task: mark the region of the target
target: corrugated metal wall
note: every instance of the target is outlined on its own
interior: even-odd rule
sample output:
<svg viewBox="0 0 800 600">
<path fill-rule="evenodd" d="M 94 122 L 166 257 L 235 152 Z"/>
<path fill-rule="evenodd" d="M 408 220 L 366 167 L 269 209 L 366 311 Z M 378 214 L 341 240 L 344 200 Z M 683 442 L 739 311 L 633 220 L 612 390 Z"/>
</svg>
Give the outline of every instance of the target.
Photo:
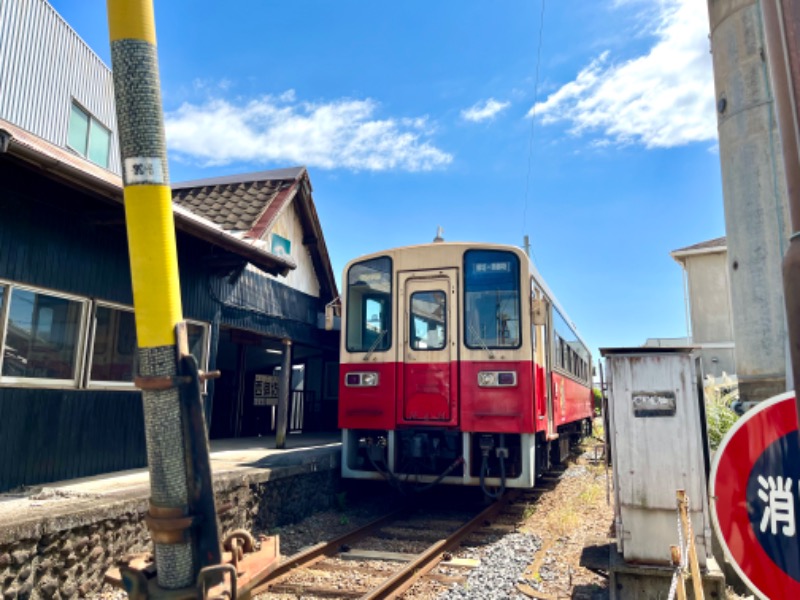
<svg viewBox="0 0 800 600">
<path fill-rule="evenodd" d="M 119 149 L 111 70 L 45 0 L 0 0 L 0 118 L 7 120 L 61 147 L 66 147 L 71 106 L 73 99 L 112 132 L 109 169 L 120 174 Z"/>
</svg>

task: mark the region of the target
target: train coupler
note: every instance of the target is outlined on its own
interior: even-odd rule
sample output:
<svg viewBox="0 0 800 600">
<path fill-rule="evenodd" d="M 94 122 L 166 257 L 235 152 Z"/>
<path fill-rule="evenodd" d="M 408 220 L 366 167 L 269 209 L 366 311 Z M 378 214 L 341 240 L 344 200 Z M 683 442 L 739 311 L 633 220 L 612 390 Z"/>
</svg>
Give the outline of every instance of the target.
<svg viewBox="0 0 800 600">
<path fill-rule="evenodd" d="M 253 589 L 278 566 L 280 559 L 278 536 L 259 536 L 258 541 L 246 530 L 237 530 L 227 535 L 224 541 L 223 563 L 207 566 L 200 570 L 195 586 L 176 589 L 165 589 L 158 585 L 155 564 L 151 553 L 129 556 L 117 567 L 110 569 L 106 575 L 105 582 L 125 590 L 130 600 L 249 600 Z"/>
<path fill-rule="evenodd" d="M 481 434 L 479 440 L 479 447 L 483 456 L 488 457 L 493 449 L 495 444 L 494 437 L 492 434 Z"/>
</svg>

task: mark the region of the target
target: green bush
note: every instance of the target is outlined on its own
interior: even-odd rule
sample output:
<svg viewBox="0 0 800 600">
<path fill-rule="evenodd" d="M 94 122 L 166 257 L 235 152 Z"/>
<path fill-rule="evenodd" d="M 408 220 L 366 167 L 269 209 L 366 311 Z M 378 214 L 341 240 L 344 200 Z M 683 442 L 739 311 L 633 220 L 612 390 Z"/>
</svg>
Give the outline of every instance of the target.
<svg viewBox="0 0 800 600">
<path fill-rule="evenodd" d="M 716 450 L 719 446 L 722 439 L 739 417 L 728 405 L 724 398 L 721 398 L 719 394 L 707 392 L 706 399 L 706 413 L 709 443 L 712 450 Z"/>
<path fill-rule="evenodd" d="M 592 391 L 593 395 L 594 405 L 595 414 L 597 415 L 601 414 L 602 406 L 602 394 L 601 390 L 597 388 L 593 388 Z"/>
</svg>

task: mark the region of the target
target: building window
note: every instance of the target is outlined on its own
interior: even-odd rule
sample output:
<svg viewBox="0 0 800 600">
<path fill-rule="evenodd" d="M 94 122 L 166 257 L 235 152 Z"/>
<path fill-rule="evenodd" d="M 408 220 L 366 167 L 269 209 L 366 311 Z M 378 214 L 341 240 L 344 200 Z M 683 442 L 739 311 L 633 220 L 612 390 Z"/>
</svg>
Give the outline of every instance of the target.
<svg viewBox="0 0 800 600">
<path fill-rule="evenodd" d="M 122 389 L 132 390 L 136 369 L 137 345 L 134 312 L 132 308 L 18 285 L 12 282 L 0 281 L 0 385 L 23 386 Z M 200 369 L 206 370 L 209 356 L 209 324 L 187 320 L 189 349 L 197 360 Z"/>
<path fill-rule="evenodd" d="M 91 364 L 88 385 L 116 385 L 123 384 L 132 386 L 135 372 L 136 342 L 135 320 L 133 310 L 98 304 L 95 308 L 93 342 L 91 348 Z"/>
<path fill-rule="evenodd" d="M 195 357 L 199 370 L 206 370 L 209 352 L 209 328 L 207 324 L 193 321 L 187 321 L 187 332 L 189 351 Z"/>
<path fill-rule="evenodd" d="M 75 385 L 79 372 L 85 315 L 87 302 L 79 299 L 15 286 L 3 285 L 2 295 L 3 333 L 2 365 L 0 372 L 3 382 L 18 383 L 39 383 Z"/>
<path fill-rule="evenodd" d="M 109 160 L 111 137 L 111 132 L 97 120 L 86 111 L 73 102 L 71 109 L 68 137 L 68 146 L 76 152 L 102 167 L 107 168 Z"/>
</svg>

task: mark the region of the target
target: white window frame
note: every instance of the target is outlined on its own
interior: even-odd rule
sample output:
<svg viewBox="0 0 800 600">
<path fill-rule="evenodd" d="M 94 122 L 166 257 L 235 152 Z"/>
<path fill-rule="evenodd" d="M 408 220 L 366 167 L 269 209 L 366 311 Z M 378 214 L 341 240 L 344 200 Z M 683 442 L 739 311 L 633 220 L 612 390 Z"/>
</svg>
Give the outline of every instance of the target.
<svg viewBox="0 0 800 600">
<path fill-rule="evenodd" d="M 210 352 L 210 324 L 206 322 L 189 319 L 184 319 L 186 323 L 202 327 L 203 332 L 202 341 L 202 359 L 197 366 L 200 370 L 205 371 L 208 369 L 208 365 Z"/>
<path fill-rule="evenodd" d="M 0 324 L 0 387 L 48 388 L 53 389 L 76 389 L 80 387 L 85 367 L 85 350 L 87 338 L 88 320 L 90 301 L 86 298 L 56 291 L 47 288 L 22 284 L 2 279 L 0 284 L 7 286 L 8 291 L 4 301 Z M 15 377 L 2 375 L 2 369 L 5 356 L 8 322 L 11 301 L 13 301 L 13 293 L 16 289 L 50 296 L 76 302 L 81 305 L 81 313 L 78 325 L 78 333 L 75 344 L 75 360 L 73 368 L 73 379 L 56 379 L 36 377 Z"/>
<path fill-rule="evenodd" d="M 98 390 L 121 391 L 137 391 L 134 382 L 95 381 L 91 379 L 91 373 L 94 345 L 96 337 L 96 307 L 102 307 L 134 313 L 134 308 L 127 305 L 65 293 L 42 287 L 19 283 L 5 279 L 0 279 L 0 285 L 5 286 L 2 308 L 0 312 L 0 387 Z M 52 296 L 76 302 L 81 305 L 81 311 L 78 334 L 75 345 L 74 379 L 60 379 L 2 376 L 2 367 L 5 354 L 7 326 L 11 300 L 15 289 Z M 199 370 L 207 371 L 210 358 L 210 323 L 191 319 L 184 319 L 188 323 L 202 328 L 202 353 Z M 208 382 L 202 381 L 202 391 L 206 392 Z M 134 364 L 134 377 L 137 372 Z"/>
<path fill-rule="evenodd" d="M 91 377 L 94 350 L 94 346 L 96 341 L 96 311 L 97 307 L 109 308 L 127 312 L 134 313 L 133 307 L 105 301 L 96 300 L 92 302 L 92 307 L 90 313 L 90 330 L 86 346 L 86 350 L 84 386 L 85 389 L 99 390 L 113 390 L 134 391 L 138 388 L 136 388 L 133 381 L 127 382 L 116 381 L 94 380 Z M 136 354 L 134 354 L 134 368 L 133 375 L 136 376 L 137 364 Z"/>
<path fill-rule="evenodd" d="M 79 149 L 69 144 L 69 125 L 67 132 L 67 141 L 66 146 L 78 155 L 103 168 L 108 169 L 111 161 L 111 155 L 113 139 L 113 134 L 112 130 L 95 117 L 92 112 L 87 109 L 79 102 L 73 98 L 70 104 L 70 120 L 73 109 L 79 110 L 87 117 L 88 121 L 86 134 L 84 142 L 85 150 Z M 89 150 L 91 143 L 92 125 L 95 124 L 109 133 L 109 139 L 105 164 L 97 163 L 89 158 Z"/>
</svg>

